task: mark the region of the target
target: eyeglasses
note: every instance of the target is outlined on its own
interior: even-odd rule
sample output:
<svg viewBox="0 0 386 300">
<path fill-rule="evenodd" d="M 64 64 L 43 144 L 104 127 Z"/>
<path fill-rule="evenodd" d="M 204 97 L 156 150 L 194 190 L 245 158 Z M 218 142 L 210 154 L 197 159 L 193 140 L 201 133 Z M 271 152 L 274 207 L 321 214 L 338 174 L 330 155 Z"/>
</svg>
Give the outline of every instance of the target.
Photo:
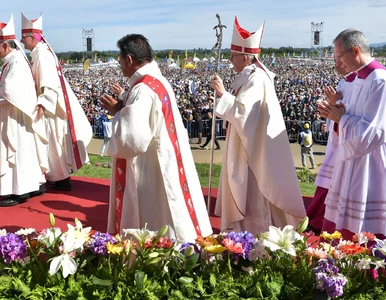
<svg viewBox="0 0 386 300">
<path fill-rule="evenodd" d="M 347 54 L 347 53 L 352 51 L 352 49 L 350 49 L 346 51 L 342 54 L 336 57 L 334 57 L 334 61 L 338 61 L 340 59 L 346 54 Z"/>
</svg>

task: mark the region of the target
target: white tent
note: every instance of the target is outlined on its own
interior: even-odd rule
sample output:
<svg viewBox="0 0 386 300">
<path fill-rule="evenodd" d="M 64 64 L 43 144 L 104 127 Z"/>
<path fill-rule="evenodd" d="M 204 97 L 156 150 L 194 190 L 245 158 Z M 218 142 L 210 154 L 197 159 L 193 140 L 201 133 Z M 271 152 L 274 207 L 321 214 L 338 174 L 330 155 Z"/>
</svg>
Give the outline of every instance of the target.
<svg viewBox="0 0 386 300">
<path fill-rule="evenodd" d="M 208 60 L 209 59 L 205 57 L 205 59 L 204 57 L 202 61 L 207 62 Z"/>
<path fill-rule="evenodd" d="M 199 62 L 201 60 L 197 57 L 194 57 L 193 60 L 195 62 Z"/>
<path fill-rule="evenodd" d="M 174 63 L 169 64 L 168 67 L 169 70 L 179 69 L 178 65 L 177 64 L 173 62 Z"/>
</svg>

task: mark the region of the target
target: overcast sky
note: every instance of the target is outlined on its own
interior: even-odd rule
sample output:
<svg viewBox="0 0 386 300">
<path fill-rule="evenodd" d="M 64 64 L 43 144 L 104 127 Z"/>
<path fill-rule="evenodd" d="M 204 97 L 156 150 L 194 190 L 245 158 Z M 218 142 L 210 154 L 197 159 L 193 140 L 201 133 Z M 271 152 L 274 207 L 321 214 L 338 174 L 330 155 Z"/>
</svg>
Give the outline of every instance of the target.
<svg viewBox="0 0 386 300">
<path fill-rule="evenodd" d="M 0 10 L 0 22 L 6 23 L 13 12 L 17 36 L 20 38 L 21 22 L 21 10 L 29 19 L 35 19 L 43 12 L 43 33 L 56 52 L 84 50 L 82 35 L 83 29 L 93 29 L 95 36 L 95 50 L 117 50 L 116 41 L 127 33 L 140 33 L 146 36 L 155 50 L 170 49 L 212 48 L 216 41 L 214 26 L 218 23 L 215 14 L 219 12 L 223 24 L 228 27 L 224 31 L 223 48 L 229 48 L 233 29 L 234 15 L 238 16 L 240 25 L 250 31 L 258 31 L 265 18 L 266 24 L 261 46 L 265 48 L 286 46 L 299 47 L 311 47 L 311 22 L 317 23 L 324 22 L 322 35 L 324 47 L 331 45 L 333 38 L 341 31 L 348 28 L 354 28 L 363 31 L 370 43 L 386 42 L 386 0 L 276 0 L 272 1 L 248 0 L 141 0 L 110 0 L 77 0 L 41 0 L 31 1 L 23 0 L 4 1 Z"/>
</svg>

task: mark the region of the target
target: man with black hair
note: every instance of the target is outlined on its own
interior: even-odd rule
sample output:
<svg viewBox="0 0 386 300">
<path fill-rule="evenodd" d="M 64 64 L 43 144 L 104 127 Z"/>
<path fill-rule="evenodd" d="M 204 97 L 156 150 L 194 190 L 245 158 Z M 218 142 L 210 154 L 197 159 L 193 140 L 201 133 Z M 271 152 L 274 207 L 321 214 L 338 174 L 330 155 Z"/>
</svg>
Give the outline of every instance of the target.
<svg viewBox="0 0 386 300">
<path fill-rule="evenodd" d="M 131 91 L 122 94 L 119 101 L 106 94 L 100 97 L 101 105 L 114 116 L 109 151 L 113 159 L 108 226 L 108 233 L 122 233 L 122 229 L 146 227 L 151 230 L 157 230 L 165 225 L 169 225 L 169 236 L 174 237 L 180 242 L 187 241 L 193 242 L 199 236 L 209 236 L 212 231 L 203 196 L 189 144 L 187 132 L 184 127 L 176 102 L 174 92 L 168 81 L 163 77 L 157 64 L 152 57 L 152 51 L 147 39 L 139 34 L 131 34 L 123 37 L 117 43 L 119 50 L 119 61 L 123 74 L 129 78 L 128 83 Z"/>
</svg>

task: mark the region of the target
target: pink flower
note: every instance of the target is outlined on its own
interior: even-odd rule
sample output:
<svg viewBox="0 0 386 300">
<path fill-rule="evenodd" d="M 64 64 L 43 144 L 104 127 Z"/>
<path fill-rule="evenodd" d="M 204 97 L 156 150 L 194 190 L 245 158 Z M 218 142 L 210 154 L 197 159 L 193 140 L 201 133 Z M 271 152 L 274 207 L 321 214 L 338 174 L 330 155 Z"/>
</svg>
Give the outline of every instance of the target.
<svg viewBox="0 0 386 300">
<path fill-rule="evenodd" d="M 309 247 L 305 250 L 307 251 L 307 255 L 320 259 L 326 259 L 328 257 L 328 253 L 323 249 L 317 248 Z"/>
<path fill-rule="evenodd" d="M 223 246 L 229 251 L 233 253 L 243 253 L 244 251 L 242 247 L 242 243 L 239 242 L 235 243 L 234 240 L 227 238 L 225 238 L 222 242 Z"/>
</svg>

